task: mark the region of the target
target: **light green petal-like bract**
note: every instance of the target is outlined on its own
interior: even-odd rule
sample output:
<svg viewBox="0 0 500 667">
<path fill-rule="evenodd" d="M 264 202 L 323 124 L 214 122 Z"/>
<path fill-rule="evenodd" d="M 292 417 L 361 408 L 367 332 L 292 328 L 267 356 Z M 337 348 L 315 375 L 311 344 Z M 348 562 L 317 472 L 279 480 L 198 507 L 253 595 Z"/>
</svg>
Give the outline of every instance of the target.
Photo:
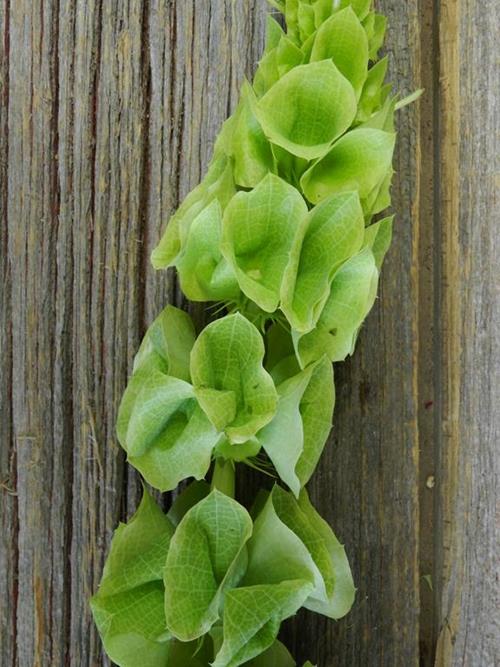
<svg viewBox="0 0 500 667">
<path fill-rule="evenodd" d="M 307 368 L 278 386 L 279 401 L 276 414 L 272 421 L 257 434 L 257 438 L 273 463 L 279 476 L 290 488 L 297 498 L 302 487 L 308 480 L 317 462 L 325 444 L 331 425 L 335 397 L 333 379 L 333 370 L 330 362 L 326 358 Z"/>
<path fill-rule="evenodd" d="M 358 194 L 354 191 L 330 196 L 312 209 L 299 253 L 295 254 L 289 266 L 283 283 L 281 309 L 285 314 L 290 324 L 296 331 L 307 332 L 314 327 L 328 298 L 332 279 L 341 264 L 355 254 L 361 248 L 364 232 L 364 218 Z"/>
<path fill-rule="evenodd" d="M 195 339 L 193 326 L 188 314 L 169 305 L 158 317 L 147 331 L 134 363 L 134 371 L 122 399 L 117 418 L 117 432 L 120 443 L 127 452 L 129 462 L 141 472 L 147 481 L 160 490 L 165 491 L 175 488 L 180 481 L 191 476 L 200 479 L 206 474 L 210 465 L 212 452 L 220 436 L 198 405 L 191 385 L 189 368 L 191 349 Z"/>
<path fill-rule="evenodd" d="M 300 48 L 290 39 L 286 35 L 282 34 L 278 42 L 267 52 L 264 55 L 260 62 L 254 77 L 253 88 L 257 97 L 261 97 L 285 74 L 295 67 L 303 63 L 304 59 L 304 55 Z"/>
<path fill-rule="evenodd" d="M 187 297 L 194 301 L 217 301 L 237 299 L 240 292 L 238 284 L 234 273 L 221 253 L 220 245 L 222 232 L 222 211 L 219 201 L 215 199 L 193 220 L 183 247 L 176 261 L 176 267 L 178 271 L 182 290 Z"/>
<path fill-rule="evenodd" d="M 370 9 L 373 0 L 340 0 L 337 6 L 341 9 L 345 8 L 350 6 L 358 16 L 360 20 L 364 19 L 367 15 Z"/>
<path fill-rule="evenodd" d="M 255 521 L 253 533 L 247 544 L 248 564 L 246 573 L 239 586 L 227 592 L 224 607 L 223 642 L 214 662 L 214 667 L 236 667 L 255 657 L 273 645 L 281 622 L 296 612 L 302 605 L 333 618 L 339 618 L 346 614 L 353 602 L 355 589 L 344 550 L 329 527 L 319 518 L 304 490 L 298 502 L 292 495 L 275 486 Z"/>
<path fill-rule="evenodd" d="M 356 114 L 356 97 L 351 85 L 330 60 L 325 60 L 295 67 L 273 85 L 257 104 L 257 116 L 269 140 L 285 149 L 294 155 L 310 160 L 324 155 L 334 140 L 349 128 Z"/>
<path fill-rule="evenodd" d="M 299 479 L 302 488 L 306 485 L 311 477 L 317 465 L 332 427 L 332 417 L 335 401 L 335 390 L 333 374 L 333 368 L 325 356 L 314 366 L 310 380 L 302 397 L 299 407 L 304 427 L 304 443 L 303 450 L 295 468 L 295 472 Z"/>
<path fill-rule="evenodd" d="M 280 520 L 297 535 L 310 553 L 322 577 L 322 585 L 316 587 L 304 603 L 305 607 L 334 619 L 339 619 L 349 612 L 354 600 L 355 590 L 351 572 L 344 548 L 338 541 L 330 527 L 319 515 L 311 503 L 305 489 L 302 490 L 298 501 L 290 494 L 285 492 L 279 487 L 274 487 L 272 494 L 272 500 L 275 511 Z"/>
<path fill-rule="evenodd" d="M 368 120 L 374 111 L 376 111 L 384 103 L 384 88 L 383 86 L 388 64 L 388 58 L 385 57 L 372 66 L 368 71 L 368 75 L 364 84 L 358 106 L 357 120 L 361 122 Z"/>
<path fill-rule="evenodd" d="M 154 440 L 149 448 L 139 456 L 129 455 L 128 460 L 144 477 L 150 484 L 161 491 L 168 491 L 174 489 L 180 482 L 189 477 L 193 477 L 197 480 L 204 478 L 209 469 L 214 449 L 220 439 L 221 435 L 214 427 L 195 400 L 191 400 L 182 404 L 168 422 L 160 435 Z"/>
<path fill-rule="evenodd" d="M 165 429 L 170 421 L 175 418 L 180 411 L 184 411 L 187 405 L 191 404 L 194 398 L 194 392 L 192 387 L 189 383 L 161 372 L 153 368 L 144 368 L 134 373 L 130 380 L 120 406 L 118 416 L 118 435 L 121 444 L 128 454 L 134 456 L 141 456 Z"/>
<path fill-rule="evenodd" d="M 390 246 L 392 238 L 392 225 L 394 216 L 389 216 L 371 225 L 365 229 L 365 236 L 363 245 L 371 248 L 377 268 L 380 272 L 386 253 Z"/>
<path fill-rule="evenodd" d="M 305 606 L 310 609 L 334 619 L 339 619 L 346 615 L 352 607 L 355 596 L 355 589 L 351 571 L 344 547 L 338 540 L 327 522 L 323 520 L 311 503 L 307 492 L 303 490 L 299 499 L 298 504 L 304 515 L 306 525 L 315 532 L 317 536 L 322 538 L 329 554 L 333 576 L 333 587 L 330 591 L 327 600 L 309 599 Z M 324 568 L 320 564 L 320 569 L 325 572 Z M 295 530 L 298 531 L 297 524 Z"/>
<path fill-rule="evenodd" d="M 304 200 L 295 188 L 276 176 L 268 175 L 250 192 L 240 192 L 231 201 L 225 212 L 223 226 L 222 252 L 235 273 L 241 289 L 246 296 L 267 312 L 275 311 L 279 303 L 281 289 L 287 267 L 293 256 L 298 254 L 307 218 L 307 207 Z"/>
<path fill-rule="evenodd" d="M 133 375 L 126 389 L 118 414 L 118 436 L 123 447 L 128 454 L 128 461 L 141 472 L 145 479 L 159 490 L 165 491 L 174 489 L 180 481 L 188 477 L 203 478 L 209 469 L 212 452 L 220 436 L 198 405 L 191 385 L 155 370 L 143 369 Z"/>
<path fill-rule="evenodd" d="M 246 565 L 246 554 L 244 547 L 252 531 L 252 523 L 249 515 L 241 505 L 217 490 L 213 491 L 188 511 L 178 526 L 170 545 L 164 572 L 165 594 L 165 611 L 168 630 L 177 638 L 183 641 L 195 639 L 208 632 L 219 617 L 220 606 L 226 589 L 237 585 L 244 573 Z"/>
<path fill-rule="evenodd" d="M 297 612 L 314 588 L 316 568 L 313 561 L 302 542 L 277 517 L 269 498 L 254 524 L 253 534 L 247 545 L 248 555 L 248 565 L 246 573 L 238 588 L 228 591 L 225 597 L 223 627 L 223 642 L 214 662 L 214 667 L 236 667 L 257 656 L 273 644 L 282 621 Z"/>
<path fill-rule="evenodd" d="M 235 192 L 235 187 L 231 162 L 229 158 L 222 153 L 218 153 L 214 158 L 203 181 L 187 196 L 179 208 L 169 221 L 163 236 L 151 256 L 151 261 L 155 269 L 165 268 L 174 264 L 188 235 L 190 226 L 202 210 L 216 198 L 224 209 Z"/>
<path fill-rule="evenodd" d="M 332 194 L 349 191 L 357 190 L 361 200 L 367 197 L 373 189 L 383 181 L 391 165 L 395 139 L 395 134 L 371 128 L 353 129 L 339 139 L 325 157 L 313 164 L 301 179 L 301 185 L 305 195 L 311 203 L 316 204 Z"/>
<path fill-rule="evenodd" d="M 232 443 L 242 443 L 253 437 L 256 432 L 272 419 L 276 409 L 277 395 L 272 379 L 262 365 L 264 354 L 264 345 L 262 337 L 254 325 L 241 315 L 237 313 L 217 320 L 206 327 L 199 336 L 191 353 L 191 372 L 195 393 L 201 406 L 218 431 L 223 431 Z"/>
<path fill-rule="evenodd" d="M 369 41 L 369 59 L 373 61 L 377 60 L 378 51 L 382 46 L 384 41 L 387 24 L 387 18 L 384 16 L 375 12 L 370 12 L 366 17 L 363 22 Z"/>
<path fill-rule="evenodd" d="M 174 377 L 190 382 L 189 370 L 190 353 L 195 340 L 195 333 L 192 321 L 187 313 L 173 306 L 167 305 L 149 327 L 134 360 L 133 371 L 135 373 L 145 367 L 154 368 Z"/>
<path fill-rule="evenodd" d="M 310 57 L 310 61 L 319 61 L 331 58 L 338 69 L 350 82 L 358 99 L 367 76 L 368 52 L 368 39 L 364 29 L 351 6 L 347 6 L 346 8 L 334 14 L 320 26 L 316 34 Z"/>
<path fill-rule="evenodd" d="M 174 527 L 148 494 L 144 492 L 143 498 L 136 513 L 126 525 L 121 524 L 115 532 L 98 591 L 91 601 L 92 612 L 107 653 L 120 667 L 136 667 L 140 655 L 142 664 L 152 667 L 164 667 L 170 650 L 163 606 L 164 590 L 162 580 L 163 569 Z"/>
<path fill-rule="evenodd" d="M 230 146 L 230 153 L 234 161 L 234 176 L 235 182 L 239 187 L 250 188 L 255 187 L 267 174 L 275 170 L 275 162 L 271 147 L 255 115 L 255 110 L 257 102 L 254 91 L 249 83 L 245 82 L 242 87 L 241 92 L 240 102 L 234 118 L 233 134 Z"/>
<path fill-rule="evenodd" d="M 311 588 L 310 582 L 306 580 L 286 580 L 276 584 L 260 584 L 229 590 L 225 597 L 224 612 L 224 642 L 211 667 L 236 667 L 243 664 L 262 653 L 274 643 L 282 621 L 295 613 L 301 607 Z"/>
<path fill-rule="evenodd" d="M 304 367 L 325 354 L 333 361 L 341 361 L 352 352 L 358 330 L 374 303 L 378 279 L 378 272 L 373 254 L 368 246 L 341 266 L 333 280 L 329 298 L 315 329 L 304 335 L 293 333 L 297 353 Z"/>
</svg>

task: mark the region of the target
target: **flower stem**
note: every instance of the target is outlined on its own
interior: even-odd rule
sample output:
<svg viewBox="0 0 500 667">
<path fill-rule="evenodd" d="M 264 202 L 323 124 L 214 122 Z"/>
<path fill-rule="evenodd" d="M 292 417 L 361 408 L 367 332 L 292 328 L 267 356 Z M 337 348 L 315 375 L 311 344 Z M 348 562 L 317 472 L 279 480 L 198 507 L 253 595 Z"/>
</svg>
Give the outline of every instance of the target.
<svg viewBox="0 0 500 667">
<path fill-rule="evenodd" d="M 216 458 L 211 483 L 211 489 L 217 489 L 229 497 L 234 498 L 235 490 L 235 470 L 233 462 L 229 460 L 225 460 L 222 458 Z"/>
</svg>

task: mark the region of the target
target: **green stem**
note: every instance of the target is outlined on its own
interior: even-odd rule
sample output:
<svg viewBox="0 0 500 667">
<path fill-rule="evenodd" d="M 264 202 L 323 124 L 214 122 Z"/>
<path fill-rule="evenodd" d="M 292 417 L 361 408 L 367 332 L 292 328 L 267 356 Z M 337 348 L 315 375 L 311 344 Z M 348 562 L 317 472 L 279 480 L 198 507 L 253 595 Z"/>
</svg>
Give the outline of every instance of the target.
<svg viewBox="0 0 500 667">
<path fill-rule="evenodd" d="M 229 460 L 225 460 L 222 458 L 216 458 L 211 483 L 211 489 L 217 489 L 229 497 L 234 498 L 235 492 L 235 470 L 233 462 Z"/>
</svg>

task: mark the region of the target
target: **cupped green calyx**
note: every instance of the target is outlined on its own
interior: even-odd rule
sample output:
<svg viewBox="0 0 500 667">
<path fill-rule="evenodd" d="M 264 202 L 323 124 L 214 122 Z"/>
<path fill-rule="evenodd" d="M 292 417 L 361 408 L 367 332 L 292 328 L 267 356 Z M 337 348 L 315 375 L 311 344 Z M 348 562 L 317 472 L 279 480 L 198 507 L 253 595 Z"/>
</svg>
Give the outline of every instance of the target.
<svg viewBox="0 0 500 667">
<path fill-rule="evenodd" d="M 169 305 L 157 318 L 148 330 L 134 361 L 134 370 L 120 405 L 117 422 L 117 432 L 120 443 L 127 453 L 129 462 L 140 471 L 148 482 L 162 491 L 171 490 L 187 477 L 203 478 L 209 469 L 212 452 L 220 436 L 198 404 L 193 387 L 190 383 L 190 357 L 195 338 L 194 328 L 188 314 Z"/>
<path fill-rule="evenodd" d="M 141 503 L 134 517 L 125 525 L 121 524 L 115 532 L 98 591 L 91 601 L 92 612 L 106 651 L 112 660 L 121 667 L 136 667 L 138 663 L 155 667 L 161 667 L 166 664 L 172 648 L 169 634 L 166 628 L 164 605 L 163 569 L 174 527 L 149 495 L 145 492 Z"/>
<path fill-rule="evenodd" d="M 361 122 L 365 122 L 369 120 L 373 113 L 381 107 L 389 93 L 384 84 L 389 59 L 385 57 L 372 66 L 369 70 L 364 84 L 358 105 L 357 120 Z"/>
<path fill-rule="evenodd" d="M 252 532 L 251 518 L 243 507 L 223 493 L 214 488 L 209 495 L 194 506 L 182 519 L 171 542 L 164 571 L 165 595 L 165 610 L 167 626 L 172 635 L 183 642 L 198 638 L 206 634 L 218 619 L 223 597 L 227 588 L 237 585 L 246 568 L 246 552 L 244 547 Z"/>
<path fill-rule="evenodd" d="M 355 589 L 349 564 L 344 549 L 327 523 L 322 519 L 313 506 L 305 489 L 301 493 L 298 499 L 285 492 L 279 487 L 275 487 L 272 493 L 272 500 L 275 512 L 280 521 L 290 529 L 302 542 L 311 556 L 321 576 L 321 580 L 304 603 L 305 607 L 334 619 L 338 619 L 346 615 L 353 604 L 355 593 Z"/>
<path fill-rule="evenodd" d="M 257 116 L 265 133 L 271 142 L 285 149 L 294 155 L 309 160 L 319 157 L 325 153 L 336 138 L 348 129 L 356 114 L 356 99 L 354 91 L 350 83 L 340 72 L 330 59 L 295 67 L 273 85 L 257 104 Z"/>
<path fill-rule="evenodd" d="M 187 412 L 194 401 L 194 391 L 189 383 L 152 368 L 141 370 L 134 374 L 129 383 L 120 408 L 118 433 L 122 444 L 130 456 L 140 456 L 144 454 L 172 421 L 181 413 Z"/>
<path fill-rule="evenodd" d="M 369 43 L 369 59 L 373 61 L 377 60 L 378 53 L 383 44 L 387 26 L 387 18 L 384 16 L 375 12 L 371 12 L 363 19 L 363 25 L 367 34 Z"/>
<path fill-rule="evenodd" d="M 231 443 L 243 443 L 254 436 L 256 432 L 272 419 L 277 406 L 277 393 L 272 379 L 262 365 L 265 350 L 261 333 L 244 317 L 237 313 L 222 318 L 208 325 L 200 334 L 191 352 L 191 374 L 195 394 L 202 408 L 214 426 L 225 434 Z"/>
<path fill-rule="evenodd" d="M 285 580 L 276 584 L 259 584 L 229 590 L 225 598 L 223 623 L 224 631 L 224 638 L 222 646 L 211 667 L 237 667 L 251 660 L 272 646 L 275 641 L 282 621 L 295 614 L 301 606 L 310 588 L 310 583 L 306 580 Z"/>
<path fill-rule="evenodd" d="M 314 328 L 328 297 L 333 276 L 341 264 L 357 252 L 362 245 L 364 233 L 364 217 L 357 191 L 332 195 L 311 210 L 308 217 L 308 222 L 299 252 L 296 253 L 289 265 L 282 289 L 281 309 L 295 331 L 307 332 Z"/>
<path fill-rule="evenodd" d="M 228 591 L 225 596 L 223 622 L 223 642 L 214 662 L 214 667 L 237 667 L 272 647 L 282 621 L 294 615 L 302 605 L 332 618 L 339 618 L 346 614 L 352 604 L 355 591 L 349 566 L 344 550 L 329 527 L 318 516 L 304 491 L 298 500 L 278 487 L 274 487 L 255 520 L 252 535 L 247 543 L 248 563 L 246 571 L 238 586 Z"/>
<path fill-rule="evenodd" d="M 381 185 L 391 167 L 395 138 L 394 133 L 371 128 L 358 128 L 347 133 L 337 141 L 326 155 L 311 166 L 301 179 L 301 186 L 305 195 L 310 202 L 314 204 L 318 203 L 331 194 L 356 190 L 362 203 L 376 187 Z"/>
<path fill-rule="evenodd" d="M 255 523 L 252 537 L 248 544 L 248 568 L 240 586 L 251 584 L 260 572 L 265 572 L 268 583 L 281 582 L 284 578 L 291 579 L 299 578 L 310 581 L 311 586 L 303 605 L 332 618 L 340 618 L 348 612 L 353 603 L 355 590 L 349 565 L 344 550 L 328 525 L 321 519 L 311 503 L 306 491 L 302 491 L 298 499 L 275 485 Z"/>
<path fill-rule="evenodd" d="M 355 342 L 359 328 L 370 310 L 375 300 L 378 280 L 378 272 L 373 253 L 369 247 L 365 247 L 362 251 L 343 264 L 336 274 L 332 283 L 328 299 L 315 329 L 304 335 L 293 331 L 294 340 L 297 356 L 304 367 L 326 354 L 331 361 L 340 361 L 353 352 Z"/>
<path fill-rule="evenodd" d="M 134 360 L 133 374 L 143 369 L 154 368 L 167 374 L 188 382 L 190 378 L 189 371 L 190 353 L 196 336 L 193 324 L 188 314 L 168 304 L 149 327 Z"/>
<path fill-rule="evenodd" d="M 231 201 L 225 212 L 223 226 L 222 251 L 228 262 L 235 272 L 240 287 L 244 294 L 266 312 L 274 312 L 278 306 L 285 272 L 292 256 L 298 252 L 305 228 L 307 209 L 305 201 L 295 188 L 276 176 L 268 175 L 250 192 L 240 192 Z"/>
<path fill-rule="evenodd" d="M 334 3 L 337 8 L 340 9 L 351 7 L 359 18 L 361 20 L 365 18 L 368 14 L 373 1 L 374 0 L 341 0 Z"/>
<path fill-rule="evenodd" d="M 216 198 L 219 202 L 223 209 L 235 192 L 235 187 L 231 161 L 225 154 L 219 152 L 214 158 L 203 181 L 188 195 L 169 222 L 162 238 L 150 257 L 154 268 L 165 268 L 174 264 L 182 249 L 188 235 L 191 224 L 200 213 L 207 206 Z"/>
<path fill-rule="evenodd" d="M 364 241 L 363 245 L 370 248 L 373 254 L 377 269 L 380 271 L 386 254 L 390 246 L 392 238 L 392 227 L 394 216 L 389 216 L 382 219 L 366 228 L 365 233 Z"/>
<path fill-rule="evenodd" d="M 315 36 L 311 52 L 310 61 L 319 61 L 331 59 L 341 73 L 352 84 L 358 100 L 367 77 L 368 57 L 368 42 L 367 33 L 350 5 L 334 14 L 321 25 Z"/>
<path fill-rule="evenodd" d="M 164 430 L 152 444 L 149 449 L 139 456 L 128 455 L 128 462 L 137 469 L 151 485 L 162 491 L 167 491 L 176 488 L 181 481 L 190 477 L 200 480 L 205 477 L 210 467 L 213 450 L 221 437 L 197 403 L 193 400 L 181 407 L 166 425 Z"/>
<path fill-rule="evenodd" d="M 176 263 L 182 290 L 187 297 L 194 301 L 230 301 L 238 298 L 240 291 L 234 272 L 228 264 L 221 252 L 222 220 L 222 211 L 219 200 L 215 199 L 204 208 L 193 221 Z"/>
<path fill-rule="evenodd" d="M 331 427 L 335 397 L 332 365 L 326 357 L 278 385 L 279 402 L 275 418 L 257 434 L 257 439 L 271 460 L 279 476 L 297 496 L 312 474 L 322 452 Z"/>
<path fill-rule="evenodd" d="M 253 88 L 257 97 L 261 97 L 285 74 L 295 67 L 304 62 L 304 53 L 297 44 L 281 31 L 279 34 L 273 26 L 274 37 L 260 62 L 255 74 L 253 84 Z"/>
<path fill-rule="evenodd" d="M 249 188 L 255 187 L 269 172 L 274 172 L 276 167 L 271 145 L 265 135 L 255 113 L 257 101 L 254 91 L 249 83 L 245 82 L 242 87 L 241 92 L 240 102 L 229 130 L 225 148 L 226 153 L 232 157 L 234 165 L 234 180 L 239 187 Z"/>
</svg>

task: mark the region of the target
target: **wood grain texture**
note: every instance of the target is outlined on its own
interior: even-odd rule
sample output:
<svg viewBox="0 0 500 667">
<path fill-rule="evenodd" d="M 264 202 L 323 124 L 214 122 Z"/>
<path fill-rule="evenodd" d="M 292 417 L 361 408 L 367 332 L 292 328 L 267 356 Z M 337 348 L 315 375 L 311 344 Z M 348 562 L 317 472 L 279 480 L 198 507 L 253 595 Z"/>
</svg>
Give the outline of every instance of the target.
<svg viewBox="0 0 500 667">
<path fill-rule="evenodd" d="M 500 237 L 496 226 L 499 188 L 500 118 L 498 61 L 489 46 L 500 38 L 500 8 L 497 2 L 441 1 L 439 14 L 440 74 L 439 80 L 438 157 L 439 179 L 438 198 L 441 216 L 437 228 L 442 250 L 438 289 L 440 306 L 439 377 L 441 397 L 437 465 L 439 478 L 436 531 L 436 615 L 438 636 L 437 665 L 494 665 L 498 661 L 500 629 L 499 619 L 498 556 L 499 552 L 498 511 L 500 419 L 500 360 L 497 331 L 500 320 L 500 284 L 498 273 Z"/>
<path fill-rule="evenodd" d="M 126 466 L 115 436 L 116 410 L 142 333 L 165 302 L 184 304 L 173 273 L 152 271 L 148 258 L 171 212 L 204 174 L 220 125 L 234 107 L 243 76 L 251 76 L 263 47 L 266 0 L 0 0 L 0 265 L 2 285 L 0 292 L 0 661 L 2 667 L 64 665 L 83 667 L 107 664 L 89 614 L 88 599 L 97 585 L 114 526 L 134 510 L 140 493 L 137 475 Z M 500 439 L 500 355 L 497 332 L 500 325 L 498 202 L 499 80 L 493 44 L 499 42 L 500 10 L 495 0 L 380 0 L 376 6 L 389 17 L 390 78 L 403 94 L 425 85 L 423 101 L 400 112 L 394 199 L 397 222 L 376 305 L 361 333 L 355 357 L 335 368 L 338 397 L 332 438 L 309 488 L 318 507 L 347 546 L 359 592 L 351 615 L 337 623 L 304 612 L 285 624 L 282 635 L 298 660 L 312 659 L 322 667 L 493 666 L 500 649 L 495 576 L 499 546 L 495 520 L 499 466 L 496 446 Z M 239 474 L 240 494 L 250 496 L 256 483 L 255 474 Z M 190 307 L 199 325 L 208 317 L 201 307 Z"/>
</svg>

